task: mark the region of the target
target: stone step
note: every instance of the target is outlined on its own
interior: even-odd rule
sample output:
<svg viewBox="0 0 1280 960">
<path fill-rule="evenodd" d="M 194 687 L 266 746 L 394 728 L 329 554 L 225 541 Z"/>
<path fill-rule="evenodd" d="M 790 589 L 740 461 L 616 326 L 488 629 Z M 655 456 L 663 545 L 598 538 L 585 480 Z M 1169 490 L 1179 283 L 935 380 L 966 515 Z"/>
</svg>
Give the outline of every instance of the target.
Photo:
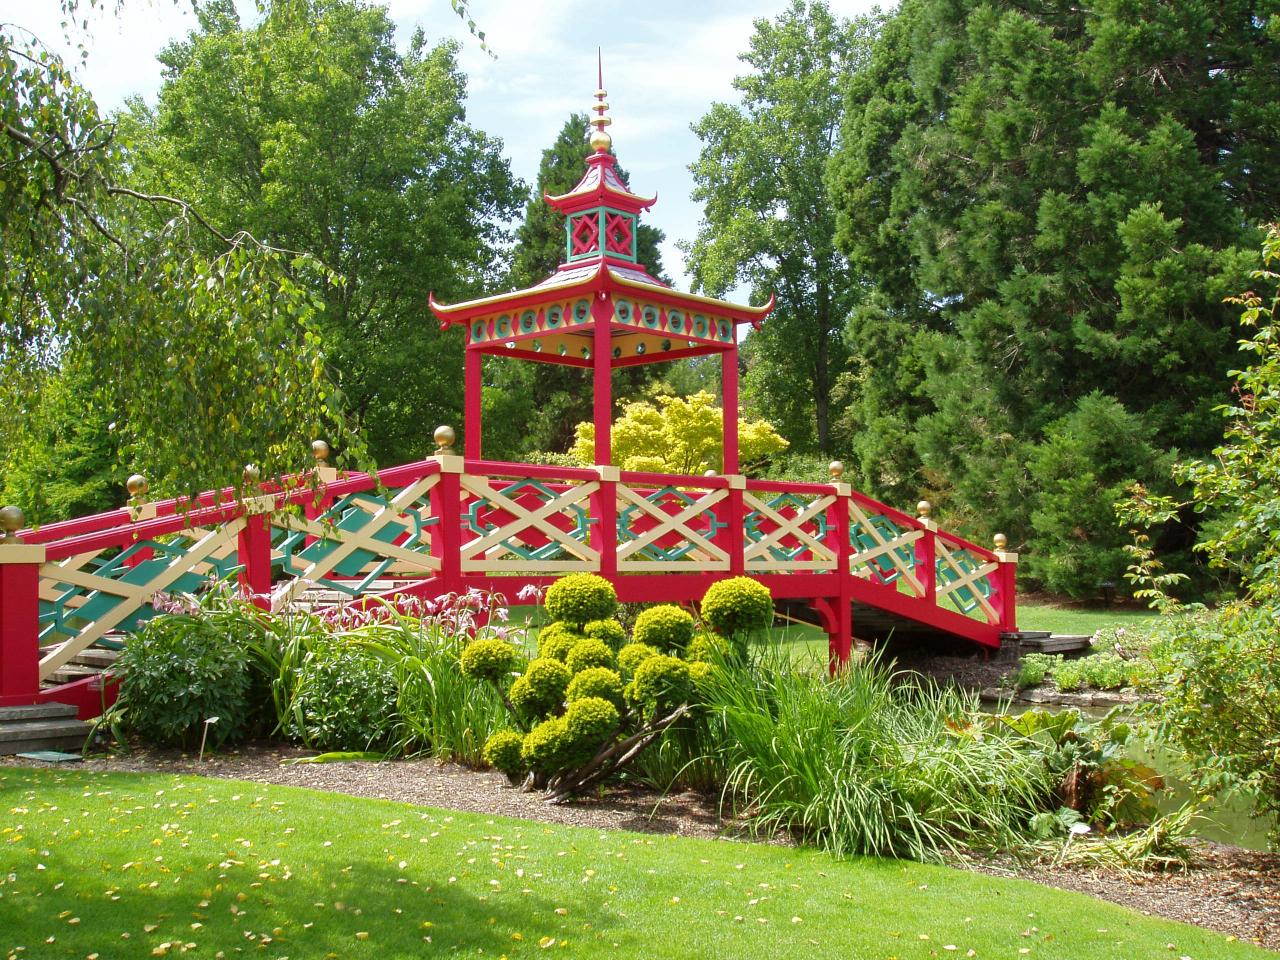
<svg viewBox="0 0 1280 960">
<path fill-rule="evenodd" d="M 96 667 L 104 669 L 113 665 L 120 655 L 120 651 L 91 647 L 74 656 L 69 663 L 79 665 Z"/>
<path fill-rule="evenodd" d="M 1039 640 L 1048 638 L 1052 635 L 1050 631 L 1023 631 L 1006 632 L 1001 634 L 1001 640 L 1008 642 L 1017 642 Z"/>
<path fill-rule="evenodd" d="M 1024 649 L 1044 653 L 1067 653 L 1086 652 L 1092 647 L 1092 635 L 1058 635 L 1054 634 L 1047 637 L 1021 640 L 1021 645 Z"/>
<path fill-rule="evenodd" d="M 38 704 L 0 707 L 0 723 L 15 721 L 23 721 L 56 718 L 76 718 L 79 709 L 74 705 L 57 702 L 47 702 Z"/>
<path fill-rule="evenodd" d="M 49 676 L 48 681 L 54 685 L 78 681 L 90 676 L 98 676 L 103 672 L 102 668 L 95 666 L 86 666 L 72 662 L 64 665 L 55 671 Z"/>
<path fill-rule="evenodd" d="M 48 749 L 75 751 L 81 750 L 92 727 L 90 723 L 67 717 L 0 721 L 0 756 Z"/>
</svg>

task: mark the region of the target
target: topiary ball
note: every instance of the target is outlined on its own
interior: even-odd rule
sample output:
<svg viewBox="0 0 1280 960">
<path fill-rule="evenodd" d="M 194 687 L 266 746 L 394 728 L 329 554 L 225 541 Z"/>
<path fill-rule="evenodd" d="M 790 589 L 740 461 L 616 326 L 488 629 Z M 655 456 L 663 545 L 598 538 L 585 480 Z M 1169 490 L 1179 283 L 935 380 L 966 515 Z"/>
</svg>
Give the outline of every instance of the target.
<svg viewBox="0 0 1280 960">
<path fill-rule="evenodd" d="M 460 656 L 460 666 L 463 674 L 469 678 L 503 684 L 518 667 L 521 657 L 519 652 L 512 644 L 497 638 L 475 639 L 464 647 Z"/>
<path fill-rule="evenodd" d="M 567 576 L 558 580 L 548 588 L 544 602 L 547 613 L 553 618 L 579 628 L 591 621 L 607 619 L 613 616 L 617 607 L 617 597 L 613 586 L 610 582 L 595 574 L 581 573 Z"/>
<path fill-rule="evenodd" d="M 538 651 L 540 657 L 547 657 L 559 660 L 563 662 L 574 645 L 582 639 L 583 635 L 561 621 L 555 621 L 542 629 L 538 636 Z"/>
<path fill-rule="evenodd" d="M 552 773 L 562 766 L 566 750 L 567 730 L 564 718 L 553 718 L 537 724 L 523 739 L 521 750 L 521 760 L 527 768 L 548 774 Z"/>
<path fill-rule="evenodd" d="M 619 650 L 626 642 L 626 634 L 622 624 L 615 619 L 603 619 L 591 621 L 585 624 L 582 631 L 584 636 L 604 641 L 614 651 Z"/>
<path fill-rule="evenodd" d="M 714 634 L 702 631 L 694 636 L 685 651 L 685 659 L 690 662 L 715 663 L 728 657 L 731 652 L 730 645 L 722 638 Z"/>
<path fill-rule="evenodd" d="M 726 636 L 736 636 L 767 628 L 773 621 L 773 602 L 768 588 L 748 577 L 736 577 L 717 582 L 709 588 L 701 603 L 702 618 L 717 632 Z"/>
<path fill-rule="evenodd" d="M 648 608 L 638 616 L 634 626 L 632 638 L 634 642 L 644 643 L 660 650 L 671 651 L 683 651 L 694 635 L 694 621 L 691 615 L 677 606 L 665 604 Z"/>
<path fill-rule="evenodd" d="M 566 700 L 571 705 L 574 701 L 588 697 L 598 697 L 609 701 L 620 709 L 624 703 L 624 690 L 621 676 L 614 670 L 603 667 L 590 667 L 576 674 L 569 683 L 566 693 Z"/>
<path fill-rule="evenodd" d="M 526 766 L 522 756 L 522 752 L 525 736 L 513 730 L 502 730 L 492 734 L 483 747 L 482 754 L 485 761 L 492 767 L 505 774 L 513 784 L 518 782 L 526 770 Z"/>
<path fill-rule="evenodd" d="M 557 710 L 563 701 L 566 689 L 571 677 L 569 669 L 558 660 L 541 657 L 529 662 L 523 675 L 512 684 L 508 696 L 513 706 L 530 716 L 544 716 Z"/>
<path fill-rule="evenodd" d="M 691 686 L 689 666 L 678 658 L 664 655 L 656 655 L 644 659 L 636 668 L 633 679 L 625 691 L 628 702 L 641 709 L 647 717 L 664 709 L 675 706 L 688 700 Z"/>
<path fill-rule="evenodd" d="M 593 740 L 597 745 L 618 728 L 619 722 L 619 714 L 617 708 L 605 698 L 587 697 L 572 702 L 567 709 L 564 718 L 570 738 L 577 740 Z"/>
<path fill-rule="evenodd" d="M 720 672 L 721 668 L 711 662 L 695 661 L 688 664 L 690 678 L 694 691 L 704 698 Z"/>
<path fill-rule="evenodd" d="M 588 638 L 579 641 L 573 646 L 568 655 L 565 662 L 571 674 L 575 674 L 590 667 L 612 667 L 614 663 L 614 654 L 603 640 Z"/>
<path fill-rule="evenodd" d="M 646 644 L 640 643 L 629 643 L 619 651 L 617 661 L 619 666 L 625 675 L 633 675 L 639 664 L 648 658 L 659 655 L 658 650 Z"/>
</svg>

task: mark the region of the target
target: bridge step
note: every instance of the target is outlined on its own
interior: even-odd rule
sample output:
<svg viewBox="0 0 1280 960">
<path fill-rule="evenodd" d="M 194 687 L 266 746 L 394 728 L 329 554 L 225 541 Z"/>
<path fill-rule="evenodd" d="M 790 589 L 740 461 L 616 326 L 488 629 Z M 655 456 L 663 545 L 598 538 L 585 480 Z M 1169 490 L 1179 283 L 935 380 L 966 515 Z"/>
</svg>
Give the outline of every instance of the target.
<svg viewBox="0 0 1280 960">
<path fill-rule="evenodd" d="M 38 705 L 3 708 L 0 721 L 0 756 L 42 750 L 82 751 L 92 726 L 90 723 L 76 719 L 77 707 L 61 704 L 38 704 Z M 59 708 L 53 713 L 50 708 Z"/>
<path fill-rule="evenodd" d="M 1019 642 L 1023 649 L 1042 653 L 1079 653 L 1086 652 L 1092 647 L 1092 635 L 1058 635 L 1054 634 L 1045 636 L 1023 639 Z"/>
</svg>

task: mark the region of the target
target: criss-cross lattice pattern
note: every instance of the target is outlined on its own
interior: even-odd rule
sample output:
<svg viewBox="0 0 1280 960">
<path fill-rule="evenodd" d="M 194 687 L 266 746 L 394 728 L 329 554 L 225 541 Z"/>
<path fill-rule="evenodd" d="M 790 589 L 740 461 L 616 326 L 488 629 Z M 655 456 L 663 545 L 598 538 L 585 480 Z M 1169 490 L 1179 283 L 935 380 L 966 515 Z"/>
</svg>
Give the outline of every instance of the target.
<svg viewBox="0 0 1280 960">
<path fill-rule="evenodd" d="M 599 246 L 599 225 L 597 213 L 591 212 L 577 217 L 572 220 L 571 235 L 571 253 L 574 257 L 598 252 Z"/>
<path fill-rule="evenodd" d="M 607 252 L 616 253 L 628 257 L 633 257 L 633 230 L 631 218 L 624 214 L 617 214 L 609 212 L 606 216 L 605 235 Z"/>
<path fill-rule="evenodd" d="M 977 557 L 970 551 L 957 545 L 949 544 L 940 535 L 936 541 L 936 594 L 939 604 L 946 598 L 962 613 L 968 615 L 979 611 L 988 622 L 997 623 L 1000 616 L 990 601 L 992 589 L 989 577 L 999 569 L 999 563 L 987 562 Z"/>
<path fill-rule="evenodd" d="M 744 527 L 745 547 L 744 562 L 746 571 L 799 570 L 826 570 L 835 567 L 837 559 L 833 546 L 828 543 L 830 527 L 827 512 L 836 499 L 830 496 L 779 493 L 771 497 L 744 491 Z"/>
<path fill-rule="evenodd" d="M 578 484 L 548 484 L 529 479 L 495 485 L 482 477 L 464 476 L 462 482 L 463 491 L 471 496 L 464 513 L 464 537 L 461 560 L 462 571 L 513 572 L 564 572 L 598 569 L 599 554 L 590 544 L 590 529 L 596 521 L 591 515 L 589 500 L 599 489 L 598 481 L 590 481 Z"/>
<path fill-rule="evenodd" d="M 717 507 L 728 498 L 725 490 L 691 491 L 671 486 L 654 490 L 634 489 L 621 482 L 618 487 L 617 554 L 619 570 L 729 570 L 729 555 L 715 540 L 718 532 L 727 526 L 717 516 Z"/>
<path fill-rule="evenodd" d="M 899 524 L 886 515 L 868 511 L 855 498 L 849 501 L 850 521 L 849 527 L 850 543 L 853 552 L 850 562 L 850 572 L 856 576 L 886 585 L 895 585 L 914 597 L 923 597 L 925 590 L 915 569 L 915 554 L 913 545 L 923 536 L 924 531 Z"/>
</svg>

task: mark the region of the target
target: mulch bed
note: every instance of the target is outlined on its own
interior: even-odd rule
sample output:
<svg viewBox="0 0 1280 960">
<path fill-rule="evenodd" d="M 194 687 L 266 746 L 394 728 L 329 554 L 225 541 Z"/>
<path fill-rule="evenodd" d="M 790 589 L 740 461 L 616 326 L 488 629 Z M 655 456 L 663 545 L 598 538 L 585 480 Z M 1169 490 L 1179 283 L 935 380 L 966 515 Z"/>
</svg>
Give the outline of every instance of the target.
<svg viewBox="0 0 1280 960">
<path fill-rule="evenodd" d="M 594 797 L 559 805 L 548 804 L 537 795 L 512 788 L 500 774 L 422 760 L 387 763 L 339 762 L 320 764 L 288 764 L 283 761 L 309 754 L 300 748 L 270 744 L 245 746 L 233 753 L 210 756 L 203 761 L 172 751 L 138 751 L 120 756 L 86 761 L 81 768 L 97 771 L 185 773 L 346 793 L 352 795 L 598 829 L 620 829 L 703 838 L 742 839 L 740 824 L 722 819 L 717 799 L 689 792 L 664 797 L 646 789 L 614 787 Z M 1003 858 L 954 864 L 985 873 L 1026 879 L 1051 887 L 1079 891 L 1148 914 L 1191 923 L 1280 951 L 1280 856 L 1203 843 L 1197 865 L 1187 872 L 1138 874 L 1020 865 Z M 0 756 L 2 765 L 38 765 L 35 761 Z"/>
</svg>

